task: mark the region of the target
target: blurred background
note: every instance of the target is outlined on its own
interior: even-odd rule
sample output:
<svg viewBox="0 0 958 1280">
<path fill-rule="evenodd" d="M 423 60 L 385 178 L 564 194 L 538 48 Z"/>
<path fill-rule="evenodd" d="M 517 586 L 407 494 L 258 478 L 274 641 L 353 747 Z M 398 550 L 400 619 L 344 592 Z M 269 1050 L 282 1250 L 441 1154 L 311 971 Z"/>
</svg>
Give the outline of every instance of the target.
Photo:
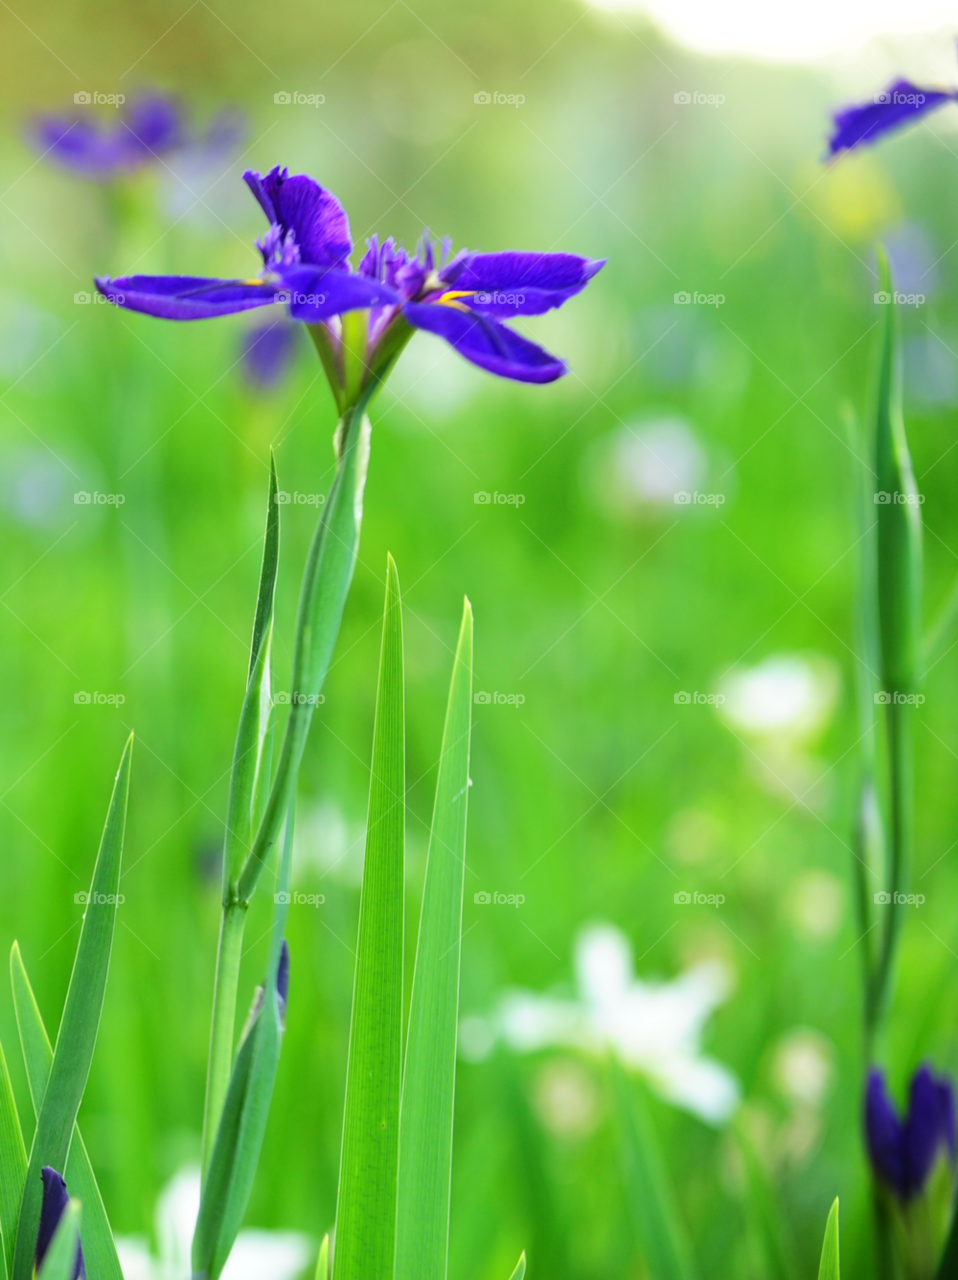
<svg viewBox="0 0 958 1280">
<path fill-rule="evenodd" d="M 51 1034 L 58 1022 L 113 772 L 129 728 L 138 734 L 119 924 L 103 1023 L 81 1122 L 116 1231 L 150 1238 L 161 1188 L 198 1157 L 228 768 L 245 677 L 272 444 L 283 489 L 310 498 L 331 484 L 334 409 L 314 352 L 294 329 L 285 364 L 262 342 L 244 359 L 260 315 L 177 326 L 89 302 L 93 274 L 254 275 L 264 223 L 240 173 L 281 163 L 328 184 L 348 208 L 356 243 L 375 232 L 414 242 L 425 227 L 468 248 L 566 250 L 610 261 L 584 295 L 524 328 L 571 363 L 571 376 L 544 388 L 497 382 L 420 333 L 377 403 L 360 564 L 301 779 L 294 887 L 325 902 L 291 908 L 292 985 L 286 1042 L 249 1224 L 322 1236 L 333 1221 L 385 556 L 394 553 L 405 588 L 409 743 L 409 947 L 411 956 L 447 681 L 464 591 L 476 610 L 476 706 L 466 901 L 451 1274 L 457 1280 L 503 1277 L 526 1246 L 534 1278 L 594 1280 L 644 1275 L 621 1173 L 618 1126 L 602 1043 L 564 1044 L 562 1009 L 649 1008 L 647 1044 L 625 1025 L 617 1046 L 648 1103 L 700 1266 L 724 1277 L 813 1274 L 829 1202 L 842 1196 L 844 1250 L 864 1250 L 870 1214 L 860 1146 L 860 980 L 849 854 L 857 770 L 852 608 L 857 556 L 848 414 L 865 410 L 876 339 L 874 241 L 889 245 L 900 290 L 924 299 L 903 309 L 907 423 L 925 508 L 928 612 L 936 612 L 958 570 L 958 449 L 958 107 L 829 168 L 821 164 L 831 106 L 873 93 L 895 74 L 958 81 L 949 31 L 915 5 L 902 26 L 837 5 L 761 17 L 743 5 L 715 32 L 705 7 L 618 8 L 568 3 L 262 5 L 46 3 L 3 8 L 0 158 L 0 942 L 19 941 Z M 952 652 L 931 671 L 920 719 L 915 913 L 908 926 L 885 1060 L 897 1089 L 921 1057 L 957 1069 L 956 658 Z M 186 139 L 157 162 L 115 182 L 92 181 L 44 158 L 30 131 L 39 111 L 114 125 L 119 108 L 73 97 L 159 91 L 179 100 Z M 296 590 L 318 506 L 306 499 L 284 507 L 274 685 L 287 690 Z M 265 960 L 269 887 L 251 909 L 242 999 L 248 1000 Z M 9 995 L 0 991 L 0 1032 L 23 1108 L 30 1108 Z M 777 1210 L 764 1212 L 728 1124 L 733 1110 Z"/>
</svg>

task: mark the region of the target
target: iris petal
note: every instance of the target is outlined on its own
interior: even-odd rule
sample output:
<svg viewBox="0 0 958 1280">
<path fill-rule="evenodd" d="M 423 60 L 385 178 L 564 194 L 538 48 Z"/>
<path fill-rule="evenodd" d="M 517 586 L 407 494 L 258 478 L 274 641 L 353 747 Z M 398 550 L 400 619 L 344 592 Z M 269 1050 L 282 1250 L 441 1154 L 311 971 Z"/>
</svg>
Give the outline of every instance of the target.
<svg viewBox="0 0 958 1280">
<path fill-rule="evenodd" d="M 96 284 L 100 293 L 118 306 L 162 318 L 177 320 L 204 319 L 243 311 L 283 300 L 276 284 L 180 276 L 134 276 L 115 278 L 97 278 Z"/>
<path fill-rule="evenodd" d="M 344 263 L 352 249 L 348 218 L 337 198 L 307 175 L 288 175 L 288 170 L 276 166 L 264 177 L 254 171 L 244 172 L 244 178 L 271 223 L 279 223 L 285 231 L 292 230 L 303 262 L 328 267 Z"/>
<path fill-rule="evenodd" d="M 545 383 L 556 380 L 568 371 L 564 362 L 492 318 L 452 306 L 423 303 L 406 303 L 402 312 L 411 325 L 443 337 L 466 359 L 494 374 L 522 382 Z"/>
<path fill-rule="evenodd" d="M 322 269 L 309 265 L 301 264 L 280 269 L 277 273 L 285 288 L 283 300 L 288 301 L 291 315 L 294 319 L 307 323 L 314 323 L 348 311 L 400 303 L 399 295 L 387 285 L 367 277 L 340 269 Z"/>
<path fill-rule="evenodd" d="M 605 264 L 605 260 L 591 260 L 572 254 L 511 251 L 472 255 L 455 275 L 456 291 L 473 291 L 475 296 L 469 302 L 470 307 L 485 314 L 499 316 L 540 314 L 560 305 L 582 290 Z"/>
<path fill-rule="evenodd" d="M 833 156 L 844 150 L 873 143 L 884 134 L 921 117 L 956 97 L 955 93 L 918 87 L 906 80 L 899 80 L 881 93 L 871 102 L 847 107 L 833 114 L 834 131 L 829 141 L 829 155 Z"/>
</svg>

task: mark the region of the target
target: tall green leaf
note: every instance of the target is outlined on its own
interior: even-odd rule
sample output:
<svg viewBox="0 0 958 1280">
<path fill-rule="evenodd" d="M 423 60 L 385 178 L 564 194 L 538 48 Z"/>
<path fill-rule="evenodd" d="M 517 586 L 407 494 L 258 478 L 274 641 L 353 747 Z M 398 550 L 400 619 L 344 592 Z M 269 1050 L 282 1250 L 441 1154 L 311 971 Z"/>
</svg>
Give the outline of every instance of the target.
<svg viewBox="0 0 958 1280">
<path fill-rule="evenodd" d="M 629 1214 L 637 1244 L 650 1274 L 658 1280 L 691 1280 L 695 1275 L 691 1246 L 676 1205 L 668 1173 L 645 1102 L 639 1086 L 631 1087 L 618 1061 L 613 1058 L 611 1062 L 612 1083 L 622 1147 L 622 1157 Z"/>
<path fill-rule="evenodd" d="M 238 1049 L 202 1189 L 201 1202 L 192 1249 L 192 1262 L 195 1280 L 215 1280 L 222 1271 L 240 1229 L 253 1184 L 263 1140 L 278 1066 L 285 1020 L 277 996 L 277 979 L 288 911 L 293 835 L 293 807 L 288 815 L 278 887 L 275 899 L 270 950 L 264 984 Z"/>
<path fill-rule="evenodd" d="M 527 1265 L 525 1252 L 523 1252 L 509 1280 L 524 1280 Z"/>
<path fill-rule="evenodd" d="M 11 1274 L 16 1228 L 26 1173 L 26 1155 L 22 1133 L 4 1053 L 0 1045 L 0 1226 L 6 1275 Z"/>
<path fill-rule="evenodd" d="M 797 1280 L 794 1246 L 791 1241 L 778 1198 L 744 1125 L 737 1118 L 731 1126 L 741 1154 L 745 1179 L 745 1207 L 756 1242 L 763 1255 L 763 1273 L 767 1280 Z"/>
<path fill-rule="evenodd" d="M 124 1280 L 112 1232 L 95 1175 L 78 1126 L 75 1126 L 65 1173 L 68 1191 L 84 1204 L 84 1255 L 90 1274 L 105 1280 Z M 17 942 L 11 950 L 11 975 L 14 1004 L 28 1081 L 35 1113 L 39 1112 L 52 1065 L 53 1051 L 23 963 Z"/>
<path fill-rule="evenodd" d="M 80 1234 L 81 1216 L 81 1202 L 71 1198 L 62 1216 L 46 1254 L 38 1275 L 38 1280 L 72 1280 Z M 97 1275 L 91 1271 L 90 1276 Z"/>
<path fill-rule="evenodd" d="M 48 1082 L 40 1109 L 30 1157 L 18 1225 L 12 1280 L 31 1280 L 42 1197 L 41 1170 L 44 1165 L 65 1171 L 78 1110 L 89 1074 L 104 999 L 116 917 L 116 906 L 128 797 L 132 739 L 130 735 L 121 758 L 98 855 Z"/>
<path fill-rule="evenodd" d="M 840 1280 L 839 1233 L 839 1200 L 837 1196 L 831 1207 L 826 1225 L 820 1264 L 818 1280 Z"/>
<path fill-rule="evenodd" d="M 247 684 L 234 748 L 227 813 L 223 873 L 223 911 L 217 955 L 203 1129 L 203 1166 L 207 1164 L 229 1081 L 233 1052 L 236 1005 L 246 908 L 238 899 L 238 882 L 270 783 L 272 707 L 270 675 L 271 639 L 279 549 L 279 507 L 276 500 L 278 489 L 275 460 L 271 454 L 266 531 L 253 628 Z"/>
<path fill-rule="evenodd" d="M 471 605 L 466 600 L 447 707 L 430 840 L 411 999 L 400 1117 L 396 1280 L 445 1280 L 447 1268 L 455 1073 L 472 699 L 473 623 Z"/>
<path fill-rule="evenodd" d="M 400 1094 L 402 1069 L 405 800 L 403 646 L 401 601 L 397 568 L 389 555 L 377 705 L 374 732 L 367 832 L 352 1012 L 336 1230 L 335 1280 L 394 1280 Z"/>
</svg>

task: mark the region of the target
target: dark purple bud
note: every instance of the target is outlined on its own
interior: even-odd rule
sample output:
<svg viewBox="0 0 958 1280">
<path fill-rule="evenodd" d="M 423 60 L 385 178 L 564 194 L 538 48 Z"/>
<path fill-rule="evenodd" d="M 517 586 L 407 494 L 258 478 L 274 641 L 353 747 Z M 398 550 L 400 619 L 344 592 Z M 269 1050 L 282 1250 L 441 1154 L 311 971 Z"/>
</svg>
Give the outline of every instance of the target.
<svg viewBox="0 0 958 1280">
<path fill-rule="evenodd" d="M 260 389 L 269 389 L 277 385 L 288 371 L 295 353 L 298 336 L 297 325 L 281 316 L 270 322 L 250 329 L 244 337 L 242 347 L 242 369 L 247 382 Z"/>
<path fill-rule="evenodd" d="M 285 1026 L 285 1021 L 289 984 L 289 968 L 290 962 L 288 945 L 285 938 L 282 943 L 277 973 L 276 985 L 279 1013 L 281 1025 Z"/>
<path fill-rule="evenodd" d="M 41 1171 L 43 1186 L 43 1196 L 35 1256 L 35 1267 L 39 1271 L 63 1215 L 69 1203 L 69 1197 L 64 1179 L 54 1168 L 45 1165 Z M 86 1280 L 86 1270 L 81 1246 L 78 1241 L 76 1259 L 73 1272 L 72 1280 Z"/>
<path fill-rule="evenodd" d="M 868 1078 L 865 1101 L 865 1127 L 869 1155 L 876 1178 L 903 1203 L 913 1199 L 921 1194 L 937 1161 L 944 1154 L 954 1165 L 956 1154 L 955 1108 L 953 1088 L 947 1077 L 936 1079 L 926 1063 L 912 1077 L 908 1113 L 902 1122 L 887 1093 L 882 1072 L 874 1068 Z"/>
<path fill-rule="evenodd" d="M 896 82 L 887 89 L 876 94 L 872 102 L 850 106 L 834 113 L 834 131 L 829 141 L 829 155 L 834 156 L 844 150 L 873 143 L 884 134 L 921 117 L 956 97 L 955 91 L 944 91 L 918 87 L 904 79 Z"/>
</svg>

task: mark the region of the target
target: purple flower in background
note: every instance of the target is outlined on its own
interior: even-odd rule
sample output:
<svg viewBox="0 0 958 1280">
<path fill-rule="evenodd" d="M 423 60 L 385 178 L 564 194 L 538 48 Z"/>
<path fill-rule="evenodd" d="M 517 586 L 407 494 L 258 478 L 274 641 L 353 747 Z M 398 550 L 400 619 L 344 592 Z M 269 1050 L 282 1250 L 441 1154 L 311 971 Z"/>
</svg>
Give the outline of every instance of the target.
<svg viewBox="0 0 958 1280">
<path fill-rule="evenodd" d="M 41 1171 L 43 1186 L 43 1196 L 35 1256 L 35 1265 L 38 1272 L 49 1248 L 61 1219 L 69 1203 L 69 1198 L 64 1178 L 53 1167 L 45 1166 Z M 85 1280 L 86 1272 L 82 1249 L 78 1241 L 76 1259 L 71 1280 Z"/>
<path fill-rule="evenodd" d="M 291 364 L 295 353 L 298 337 L 298 327 L 284 317 L 278 317 L 248 330 L 242 341 L 241 364 L 244 376 L 252 386 L 265 390 L 273 388 L 283 379 Z"/>
<path fill-rule="evenodd" d="M 226 109 L 212 119 L 204 133 L 188 135 L 181 106 L 173 97 L 160 93 L 148 93 L 135 98 L 125 110 L 121 109 L 115 122 L 104 123 L 99 117 L 42 115 L 34 120 L 28 130 L 29 139 L 42 156 L 88 179 L 104 182 L 135 172 L 174 153 L 189 154 L 194 153 L 207 159 L 232 151 L 241 144 L 247 131 L 245 117 L 235 110 Z"/>
<path fill-rule="evenodd" d="M 876 95 L 872 102 L 845 107 L 833 114 L 834 131 L 829 141 L 829 156 L 833 157 L 842 151 L 873 143 L 884 134 L 922 117 L 929 112 L 958 97 L 958 91 L 946 91 L 918 87 L 903 78 Z"/>
<path fill-rule="evenodd" d="M 563 303 L 580 291 L 605 263 L 562 253 L 461 253 L 450 259 L 446 243 L 437 259 L 432 245 L 425 240 L 414 257 L 388 239 L 381 247 L 374 238 L 357 272 L 348 264 L 352 246 L 347 215 L 336 198 L 307 175 L 292 175 L 278 165 L 264 177 L 252 171 L 243 175 L 269 221 L 269 230 L 257 244 L 263 263 L 260 277 L 245 280 L 174 276 L 97 278 L 99 292 L 122 307 L 177 321 L 206 318 L 276 303 L 287 303 L 292 319 L 320 328 L 316 343 L 323 342 L 340 384 L 345 386 L 344 354 L 341 316 L 350 311 L 369 310 L 365 350 L 361 354 L 367 377 L 381 377 L 416 328 L 442 336 L 468 360 L 500 376 L 528 382 L 549 382 L 567 372 L 563 362 L 501 323 L 511 316 L 540 314 Z"/>
<path fill-rule="evenodd" d="M 905 1204 L 921 1194 L 940 1158 L 945 1157 L 953 1166 L 956 1158 L 956 1130 L 954 1094 L 951 1082 L 945 1077 L 935 1078 L 928 1065 L 924 1063 L 912 1077 L 908 1113 L 901 1120 L 887 1093 L 883 1073 L 874 1068 L 868 1078 L 865 1101 L 865 1129 L 870 1160 L 877 1179 L 890 1191 L 899 1203 Z"/>
</svg>

